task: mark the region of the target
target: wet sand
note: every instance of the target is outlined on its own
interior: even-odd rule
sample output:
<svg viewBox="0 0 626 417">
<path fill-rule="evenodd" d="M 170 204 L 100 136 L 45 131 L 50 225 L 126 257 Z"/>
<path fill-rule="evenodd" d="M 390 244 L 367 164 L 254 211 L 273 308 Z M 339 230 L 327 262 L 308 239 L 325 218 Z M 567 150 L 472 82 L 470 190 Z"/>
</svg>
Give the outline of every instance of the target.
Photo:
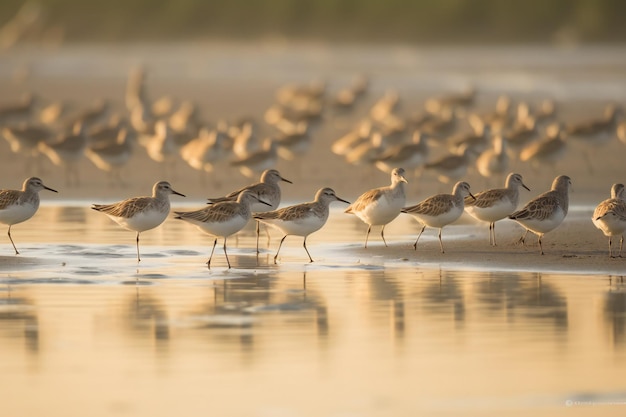
<svg viewBox="0 0 626 417">
<path fill-rule="evenodd" d="M 379 269 L 472 271 L 578 275 L 603 277 L 625 275 L 625 258 L 609 258 L 607 240 L 592 224 L 588 209 L 574 208 L 559 228 L 545 235 L 543 241 L 544 255 L 540 255 L 536 237 L 529 234 L 525 247 L 517 243 L 524 230 L 510 219 L 496 223 L 497 247 L 489 246 L 487 224 L 478 223 L 466 214 L 456 223 L 444 228 L 442 236 L 445 253 L 440 252 L 436 229 L 426 228 L 415 251 L 413 244 L 421 227 L 410 217 L 402 215 L 386 227 L 385 234 L 389 247 L 383 245 L 378 227 L 373 227 L 367 250 L 363 246 L 367 226 L 354 216 L 344 214 L 341 207 L 334 207 L 326 227 L 308 237 L 307 245 L 315 263 L 309 263 L 300 237 L 290 236 L 284 241 L 278 264 L 272 263 L 281 235 L 272 229 L 269 247 L 261 237 L 261 255 L 255 256 L 254 226 L 252 222 L 237 237 L 228 239 L 228 249 L 233 271 L 227 271 L 220 240 L 216 249 L 211 271 L 207 271 L 206 264 L 213 240 L 190 226 L 170 218 L 157 229 L 143 233 L 141 239 L 142 263 L 136 264 L 134 233 L 123 230 L 105 217 L 85 207 L 73 207 L 73 215 L 63 218 L 54 213 L 65 208 L 44 206 L 30 222 L 13 228 L 13 238 L 22 254 L 15 256 L 8 242 L 1 246 L 0 264 L 5 272 L 32 277 L 60 274 L 71 279 L 82 278 L 80 270 L 95 270 L 94 278 L 107 279 L 120 273 L 124 280 L 129 269 L 153 271 L 167 278 L 194 277 L 204 279 L 237 278 L 243 274 L 325 270 L 348 270 Z M 47 223 L 51 217 L 60 219 L 58 223 Z M 618 239 L 614 239 L 614 251 L 619 247 Z"/>
</svg>

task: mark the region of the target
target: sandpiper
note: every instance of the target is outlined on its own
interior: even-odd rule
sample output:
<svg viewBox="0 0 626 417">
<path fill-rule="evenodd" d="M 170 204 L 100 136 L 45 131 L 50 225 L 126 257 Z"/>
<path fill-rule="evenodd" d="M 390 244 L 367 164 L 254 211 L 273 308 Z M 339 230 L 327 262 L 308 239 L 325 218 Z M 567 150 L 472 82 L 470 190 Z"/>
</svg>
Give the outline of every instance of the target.
<svg viewBox="0 0 626 417">
<path fill-rule="evenodd" d="M 572 184 L 569 176 L 561 175 L 554 179 L 550 190 L 544 193 L 527 203 L 522 209 L 515 212 L 508 216 L 508 218 L 515 220 L 527 230 L 520 240 L 520 243 L 524 244 L 526 236 L 529 230 L 538 236 L 538 242 L 540 249 L 540 255 L 544 254 L 542 247 L 542 238 L 544 234 L 554 229 L 560 225 L 568 213 L 569 199 L 569 192 Z"/>
<path fill-rule="evenodd" d="M 101 205 L 102 204 L 93 204 L 91 208 L 105 214 L 124 228 L 128 230 L 136 231 L 137 262 L 140 262 L 139 245 L 139 237 L 140 233 L 154 228 L 158 226 L 165 220 L 169 213 L 170 209 L 169 195 L 173 194 L 185 197 L 184 195 L 172 189 L 171 185 L 166 181 L 161 181 L 154 184 L 152 192 L 152 197 L 136 197 L 124 200 L 118 203 Z"/>
<path fill-rule="evenodd" d="M 32 177 L 25 180 L 21 190 L 0 190 L 0 223 L 8 224 L 8 236 L 13 246 L 16 255 L 19 253 L 11 237 L 11 226 L 25 221 L 31 218 L 38 210 L 40 201 L 38 192 L 42 190 L 48 190 L 53 192 L 57 191 L 44 185 L 41 179 L 36 177 Z"/>
<path fill-rule="evenodd" d="M 389 186 L 372 189 L 364 193 L 352 204 L 345 211 L 345 213 L 354 214 L 360 219 L 368 225 L 365 243 L 366 248 L 372 225 L 382 225 L 381 234 L 385 246 L 387 246 L 384 236 L 384 230 L 385 226 L 397 217 L 405 204 L 406 200 L 404 185 L 407 181 L 404 176 L 405 172 L 404 168 L 395 168 L 391 173 L 391 185 Z"/>
<path fill-rule="evenodd" d="M 489 239 L 491 245 L 496 246 L 495 231 L 495 222 L 508 216 L 517 209 L 519 198 L 519 187 L 521 186 L 530 191 L 530 190 L 523 182 L 522 175 L 515 173 L 510 173 L 507 177 L 505 183 L 505 188 L 486 190 L 476 194 L 474 199 L 469 197 L 465 198 L 465 210 L 473 217 L 481 221 L 489 222 Z"/>
<path fill-rule="evenodd" d="M 329 204 L 335 201 L 340 201 L 349 204 L 349 202 L 337 196 L 332 188 L 323 188 L 317 191 L 314 201 L 290 206 L 264 213 L 255 213 L 254 218 L 264 223 L 275 227 L 283 232 L 284 236 L 281 240 L 276 254 L 274 257 L 274 263 L 277 263 L 277 259 L 284 240 L 289 235 L 304 236 L 303 246 L 309 258 L 310 262 L 314 262 L 306 246 L 306 239 L 312 233 L 320 229 L 327 221 L 329 214 Z"/>
<path fill-rule="evenodd" d="M 403 208 L 401 212 L 409 214 L 416 218 L 423 226 L 413 246 L 417 251 L 417 244 L 421 235 L 427 226 L 439 228 L 439 232 L 438 236 L 440 245 L 441 252 L 445 254 L 442 242 L 441 235 L 443 227 L 457 220 L 463 212 L 464 208 L 464 198 L 468 196 L 474 197 L 470 191 L 470 185 L 466 182 L 461 181 L 456 183 L 451 194 L 440 194 L 432 196 L 413 206 Z"/>
<path fill-rule="evenodd" d="M 264 202 L 252 202 L 251 209 L 252 212 L 264 212 L 278 209 L 281 199 L 281 190 L 279 184 L 282 181 L 292 184 L 291 181 L 281 176 L 278 170 L 274 169 L 264 170 L 261 176 L 260 181 L 232 192 L 223 197 L 215 198 L 209 198 L 209 204 L 218 203 L 224 201 L 235 201 L 242 192 L 246 190 L 254 192 Z M 257 221 L 256 231 L 257 243 L 257 254 L 259 251 L 259 222 Z M 269 232 L 268 239 L 269 241 Z"/>
<path fill-rule="evenodd" d="M 227 238 L 241 230 L 251 218 L 251 207 L 253 203 L 260 203 L 269 207 L 269 204 L 260 198 L 256 192 L 249 190 L 245 190 L 237 196 L 236 201 L 223 201 L 209 205 L 202 209 L 188 212 L 175 212 L 177 219 L 183 220 L 192 224 L 205 233 L 215 237 L 212 251 L 207 263 L 208 268 L 210 269 L 212 257 L 216 246 L 218 237 L 224 237 L 224 243 L 223 247 L 229 270 L 231 267 L 226 248 Z"/>
<path fill-rule="evenodd" d="M 626 190 L 623 184 L 613 184 L 611 190 L 611 198 L 603 201 L 595 208 L 592 218 L 593 224 L 609 238 L 609 256 L 613 258 L 612 251 L 612 237 L 620 234 L 620 244 L 619 253 L 617 257 L 621 257 L 623 242 L 623 234 L 626 229 Z"/>
</svg>

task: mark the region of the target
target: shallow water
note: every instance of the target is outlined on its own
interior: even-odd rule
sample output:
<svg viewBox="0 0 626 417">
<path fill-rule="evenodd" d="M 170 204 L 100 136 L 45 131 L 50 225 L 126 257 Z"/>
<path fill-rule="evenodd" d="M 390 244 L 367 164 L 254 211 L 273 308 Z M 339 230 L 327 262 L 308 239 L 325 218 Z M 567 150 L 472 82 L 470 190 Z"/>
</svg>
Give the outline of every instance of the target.
<svg viewBox="0 0 626 417">
<path fill-rule="evenodd" d="M 12 235 L 21 253 L 16 264 L 7 240 L 0 244 L 0 294 L 0 386 L 4 416 L 87 416 L 128 415 L 312 416 L 515 415 L 618 415 L 626 404 L 626 283 L 613 276 L 459 268 L 447 263 L 424 264 L 403 256 L 361 257 L 365 226 L 353 217 L 348 222 L 336 206 L 326 227 L 309 238 L 308 248 L 316 262 L 309 265 L 299 237 L 287 238 L 278 265 L 271 263 L 280 236 L 273 232 L 269 250 L 261 238 L 263 250 L 258 260 L 254 254 L 254 227 L 228 242 L 232 269 L 227 271 L 220 240 L 210 272 L 205 265 L 212 239 L 186 224 L 169 219 L 159 228 L 142 234 L 142 263 L 136 263 L 134 236 L 84 204 L 43 206 L 31 221 L 14 227 Z M 402 217 L 385 231 L 391 250 L 411 245 L 417 228 Z M 469 228 L 460 224 L 443 234 L 451 249 Z M 424 250 L 439 250 L 435 232 L 423 237 Z M 382 247 L 376 231 L 370 238 L 373 251 Z"/>
</svg>

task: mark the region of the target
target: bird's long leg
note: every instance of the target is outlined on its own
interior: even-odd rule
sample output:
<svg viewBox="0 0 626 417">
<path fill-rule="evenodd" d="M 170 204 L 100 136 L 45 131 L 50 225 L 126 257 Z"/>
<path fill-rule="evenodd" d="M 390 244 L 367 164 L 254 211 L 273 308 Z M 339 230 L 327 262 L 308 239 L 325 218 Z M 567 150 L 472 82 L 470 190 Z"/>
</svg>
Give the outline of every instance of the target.
<svg viewBox="0 0 626 417">
<path fill-rule="evenodd" d="M 419 239 L 424 231 L 426 227 L 426 225 L 424 225 L 419 234 L 413 246 L 414 246 L 414 249 L 417 250 L 417 244 L 419 240 Z"/>
<path fill-rule="evenodd" d="M 371 225 L 368 225 L 368 227 L 366 235 L 365 244 L 365 248 L 367 248 L 368 239 L 371 229 Z"/>
<path fill-rule="evenodd" d="M 517 242 L 517 244 L 522 244 L 522 246 L 525 246 L 525 240 L 527 235 L 529 231 L 527 228 L 524 234 Z"/>
<path fill-rule="evenodd" d="M 271 240 L 271 238 L 270 229 L 268 225 L 264 225 L 266 226 L 264 227 L 266 232 L 267 242 L 267 246 L 269 247 Z"/>
<path fill-rule="evenodd" d="M 256 252 L 258 255 L 259 251 L 259 243 L 260 227 L 260 223 L 257 219 L 256 224 Z"/>
<path fill-rule="evenodd" d="M 139 238 L 140 232 L 137 232 L 136 239 L 137 258 L 137 261 L 140 262 L 139 244 Z"/>
<path fill-rule="evenodd" d="M 11 225 L 9 225 L 8 232 L 8 236 L 14 248 L 16 256 L 17 255 L 19 254 L 19 252 L 16 247 L 13 240 L 12 241 L 11 230 Z"/>
<path fill-rule="evenodd" d="M 209 258 L 207 262 L 208 268 L 209 269 L 210 269 L 211 259 L 212 261 L 212 256 L 213 256 L 217 241 L 217 238 L 215 238 L 213 247 Z"/>
<path fill-rule="evenodd" d="M 618 257 L 621 257 L 622 249 L 624 240 L 623 235 L 622 235 L 620 239 L 620 247 Z"/>
<path fill-rule="evenodd" d="M 286 234 L 281 240 L 279 244 L 279 246 L 276 255 L 274 257 L 274 264 L 276 264 L 279 253 L 282 246 L 283 242 L 287 236 Z"/>
<path fill-rule="evenodd" d="M 609 257 L 612 258 L 613 258 L 612 251 L 612 236 L 609 236 L 608 242 L 609 248 Z"/>
<path fill-rule="evenodd" d="M 440 228 L 439 231 L 438 236 L 440 245 L 441 253 L 445 253 L 442 242 L 441 233 L 442 235 L 442 228 Z"/>
<path fill-rule="evenodd" d="M 385 245 L 385 247 L 389 247 L 388 246 L 385 239 L 384 235 L 384 231 L 385 225 L 383 225 L 381 231 L 381 236 L 383 241 Z"/>
<path fill-rule="evenodd" d="M 228 266 L 229 270 L 231 268 L 231 264 L 230 264 L 226 248 L 226 243 L 227 239 L 228 238 L 224 237 L 224 241 L 223 248 L 225 256 L 227 261 Z"/>
<path fill-rule="evenodd" d="M 539 234 L 538 237 L 538 241 L 540 249 L 540 254 L 543 255 L 544 255 L 544 253 L 542 247 L 542 240 L 543 234 Z"/>
<path fill-rule="evenodd" d="M 306 235 L 304 238 L 303 246 L 306 252 L 309 257 L 311 263 L 314 262 L 307 248 L 306 243 Z"/>
</svg>

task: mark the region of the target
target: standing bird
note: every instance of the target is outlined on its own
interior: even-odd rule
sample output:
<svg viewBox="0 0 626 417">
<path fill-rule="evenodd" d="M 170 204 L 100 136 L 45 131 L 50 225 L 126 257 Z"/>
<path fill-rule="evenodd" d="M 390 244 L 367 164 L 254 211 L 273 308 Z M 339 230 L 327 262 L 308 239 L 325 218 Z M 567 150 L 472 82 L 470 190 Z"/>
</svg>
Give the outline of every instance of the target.
<svg viewBox="0 0 626 417">
<path fill-rule="evenodd" d="M 202 209 L 189 212 L 175 212 L 176 219 L 183 220 L 192 224 L 202 231 L 215 237 L 212 251 L 207 263 L 209 269 L 214 252 L 218 237 L 224 237 L 224 243 L 223 248 L 229 270 L 231 267 L 226 248 L 227 238 L 241 230 L 251 218 L 251 205 L 257 202 L 269 206 L 269 204 L 261 199 L 256 193 L 250 190 L 245 190 L 238 195 L 237 201 L 224 201 L 210 205 Z"/>
<path fill-rule="evenodd" d="M 0 190 L 0 223 L 8 224 L 8 236 L 14 248 L 16 256 L 19 253 L 11 237 L 11 226 L 25 221 L 31 218 L 38 210 L 40 201 L 38 192 L 45 189 L 56 193 L 57 191 L 44 185 L 40 178 L 32 177 L 25 180 L 21 190 Z"/>
<path fill-rule="evenodd" d="M 370 190 L 364 193 L 352 204 L 345 211 L 345 213 L 354 214 L 360 219 L 368 225 L 365 243 L 366 248 L 372 225 L 382 225 L 381 234 L 385 246 L 387 246 L 384 236 L 384 231 L 385 225 L 389 223 L 397 217 L 406 202 L 406 198 L 404 186 L 407 181 L 404 176 L 405 172 L 404 168 L 395 168 L 391 173 L 391 185 Z"/>
<path fill-rule="evenodd" d="M 290 180 L 286 179 L 280 175 L 279 171 L 275 169 L 268 169 L 263 172 L 259 182 L 247 186 L 232 192 L 224 197 L 214 198 L 209 198 L 209 204 L 218 203 L 224 201 L 236 201 L 240 194 L 247 190 L 251 191 L 260 198 L 263 202 L 252 202 L 251 209 L 252 212 L 263 212 L 276 210 L 281 200 L 281 190 L 278 184 L 282 181 L 292 184 Z M 257 221 L 256 229 L 257 247 L 257 254 L 259 251 L 259 222 Z M 268 233 L 268 244 L 269 242 L 269 231 Z"/>
<path fill-rule="evenodd" d="M 304 236 L 303 246 L 309 258 L 310 262 L 314 262 L 306 246 L 306 240 L 309 235 L 323 227 L 327 220 L 329 215 L 329 204 L 335 201 L 340 201 L 350 205 L 349 202 L 337 196 L 332 188 L 323 188 L 317 191 L 314 201 L 290 206 L 273 211 L 262 213 L 255 213 L 254 218 L 264 223 L 275 227 L 283 232 L 284 236 L 281 240 L 276 254 L 273 259 L 276 265 L 279 253 L 285 238 L 289 235 Z"/>
<path fill-rule="evenodd" d="M 621 257 L 623 242 L 623 234 L 626 229 L 626 190 L 623 184 L 613 184 L 611 191 L 611 198 L 603 201 L 595 208 L 592 218 L 593 224 L 609 238 L 609 255 L 612 259 L 612 236 L 620 235 L 620 244 L 619 253 L 617 257 Z"/>
<path fill-rule="evenodd" d="M 530 230 L 538 236 L 538 242 L 540 249 L 540 255 L 544 254 L 542 247 L 542 238 L 544 234 L 554 229 L 560 225 L 568 213 L 569 199 L 569 193 L 572 184 L 570 177 L 562 175 L 555 178 L 551 186 L 551 190 L 544 193 L 527 203 L 522 209 L 511 214 L 507 217 L 516 221 L 527 230 L 520 240 L 523 245 L 527 234 Z"/>
<path fill-rule="evenodd" d="M 152 192 L 152 197 L 135 197 L 117 203 L 104 205 L 97 204 L 93 204 L 91 208 L 105 214 L 124 228 L 128 230 L 136 231 L 137 262 L 140 262 L 139 245 L 139 236 L 141 232 L 152 229 L 158 226 L 165 220 L 169 213 L 170 209 L 170 204 L 169 195 L 174 194 L 184 197 L 186 196 L 172 189 L 171 185 L 166 181 L 161 181 L 154 184 Z"/>
<path fill-rule="evenodd" d="M 411 215 L 417 219 L 423 226 L 414 244 L 414 249 L 417 250 L 417 244 L 421 235 L 427 226 L 439 228 L 439 232 L 438 236 L 440 245 L 441 252 L 445 254 L 442 242 L 441 235 L 443 227 L 457 220 L 463 212 L 464 208 L 464 199 L 468 196 L 475 198 L 470 191 L 470 185 L 466 182 L 459 182 L 456 183 L 451 194 L 440 194 L 432 196 L 414 206 L 404 208 L 400 211 Z"/>
<path fill-rule="evenodd" d="M 519 198 L 519 187 L 521 186 L 530 192 L 530 190 L 523 182 L 522 175 L 515 173 L 511 173 L 506 177 L 505 188 L 486 190 L 476 194 L 474 199 L 467 197 L 465 200 L 465 210 L 472 216 L 478 220 L 482 221 L 489 222 L 489 239 L 491 245 L 496 246 L 495 231 L 495 222 L 504 218 L 510 215 L 517 209 Z"/>
</svg>

